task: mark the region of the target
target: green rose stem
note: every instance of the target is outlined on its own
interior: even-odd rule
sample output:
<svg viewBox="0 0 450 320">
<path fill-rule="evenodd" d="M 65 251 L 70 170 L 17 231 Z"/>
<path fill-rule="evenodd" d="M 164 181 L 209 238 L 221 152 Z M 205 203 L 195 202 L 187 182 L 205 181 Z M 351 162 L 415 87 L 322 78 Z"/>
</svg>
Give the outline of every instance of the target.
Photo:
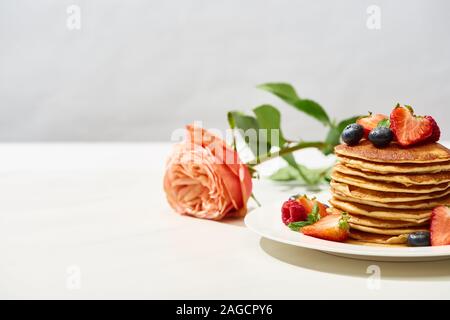
<svg viewBox="0 0 450 320">
<path fill-rule="evenodd" d="M 274 159 L 276 157 L 290 154 L 298 150 L 309 148 L 317 148 L 321 150 L 327 147 L 326 143 L 318 141 L 314 142 L 301 142 L 289 147 L 283 148 L 278 152 L 274 153 L 270 153 L 270 152 L 260 156 L 246 164 L 252 174 L 256 172 L 254 167 L 268 160 Z M 302 178 L 303 178 L 307 185 L 313 185 L 313 182 L 309 178 L 303 171 L 301 167 L 297 166 L 296 168 Z"/>
<path fill-rule="evenodd" d="M 270 152 L 263 155 L 259 156 L 254 160 L 250 161 L 247 165 L 254 166 L 258 165 L 266 161 L 274 158 L 274 157 L 286 155 L 296 151 L 299 150 L 307 148 L 313 148 L 324 149 L 327 145 L 323 142 L 301 142 L 297 144 L 290 147 L 280 149 L 280 151 L 276 153 L 270 153 Z"/>
</svg>

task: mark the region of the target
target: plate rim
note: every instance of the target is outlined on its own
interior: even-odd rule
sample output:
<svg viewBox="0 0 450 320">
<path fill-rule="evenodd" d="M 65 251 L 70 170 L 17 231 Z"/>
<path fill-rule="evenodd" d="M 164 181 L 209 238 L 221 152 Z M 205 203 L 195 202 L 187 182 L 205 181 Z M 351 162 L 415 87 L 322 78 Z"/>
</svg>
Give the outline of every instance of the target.
<svg viewBox="0 0 450 320">
<path fill-rule="evenodd" d="M 450 245 L 445 246 L 425 247 L 394 247 L 392 248 L 372 246 L 366 246 L 354 244 L 335 242 L 311 237 L 299 233 L 299 241 L 294 241 L 290 239 L 282 239 L 276 236 L 264 232 L 255 227 L 253 221 L 260 211 L 269 210 L 270 205 L 266 205 L 263 207 L 255 208 L 245 216 L 244 221 L 246 227 L 262 237 L 278 242 L 305 248 L 326 252 L 330 252 L 340 254 L 360 256 L 382 257 L 391 258 L 416 258 L 439 257 L 443 257 L 450 256 Z M 287 229 L 286 232 L 294 232 Z M 307 241 L 300 241 L 303 239 L 307 239 Z"/>
</svg>

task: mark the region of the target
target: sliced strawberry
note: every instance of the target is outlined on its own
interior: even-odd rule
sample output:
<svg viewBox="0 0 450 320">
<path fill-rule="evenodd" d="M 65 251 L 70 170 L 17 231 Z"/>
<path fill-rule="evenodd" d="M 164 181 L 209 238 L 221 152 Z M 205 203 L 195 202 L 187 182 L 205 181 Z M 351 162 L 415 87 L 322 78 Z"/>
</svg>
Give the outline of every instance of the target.
<svg viewBox="0 0 450 320">
<path fill-rule="evenodd" d="M 367 140 L 369 134 L 372 130 L 378 126 L 379 122 L 389 118 L 385 115 L 381 114 L 375 114 L 369 113 L 369 115 L 368 116 L 362 117 L 357 120 L 357 124 L 359 124 L 363 126 L 364 130 L 364 136 Z"/>
<path fill-rule="evenodd" d="M 318 201 L 314 198 L 310 199 L 305 195 L 302 196 L 296 199 L 305 209 L 308 214 L 312 212 L 315 205 L 317 203 L 319 210 L 319 215 L 322 217 L 328 215 L 327 209 L 326 205 Z"/>
<path fill-rule="evenodd" d="M 406 147 L 427 141 L 433 135 L 433 125 L 431 121 L 425 117 L 415 116 L 411 107 L 400 106 L 399 103 L 392 112 L 390 116 L 391 128 L 395 136 L 398 143 L 402 146 Z"/>
<path fill-rule="evenodd" d="M 429 116 L 425 116 L 425 118 L 429 120 L 431 123 L 433 129 L 432 130 L 432 134 L 428 139 L 426 142 L 430 142 L 431 143 L 439 141 L 441 133 L 440 129 L 437 123 L 433 117 Z"/>
<path fill-rule="evenodd" d="M 343 215 L 339 214 L 332 214 L 322 218 L 317 222 L 311 225 L 301 228 L 301 232 L 306 235 L 322 239 L 333 241 L 341 242 L 345 241 L 348 237 L 349 233 L 348 223 L 343 220 Z"/>
<path fill-rule="evenodd" d="M 431 243 L 432 246 L 450 245 L 450 208 L 447 206 L 440 206 L 432 210 L 430 231 Z"/>
<path fill-rule="evenodd" d="M 294 222 L 303 221 L 307 219 L 307 213 L 304 207 L 298 202 L 294 200 L 289 200 L 285 202 L 284 202 L 281 210 L 282 216 L 282 220 L 285 225 L 289 225 L 289 224 Z"/>
</svg>

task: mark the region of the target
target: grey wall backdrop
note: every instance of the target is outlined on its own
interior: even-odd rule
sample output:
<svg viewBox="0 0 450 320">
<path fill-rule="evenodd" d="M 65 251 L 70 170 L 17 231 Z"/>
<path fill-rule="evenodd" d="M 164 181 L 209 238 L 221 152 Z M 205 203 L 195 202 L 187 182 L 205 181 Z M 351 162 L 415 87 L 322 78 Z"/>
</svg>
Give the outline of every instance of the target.
<svg viewBox="0 0 450 320">
<path fill-rule="evenodd" d="M 328 109 L 332 115 L 339 118 L 371 110 L 387 112 L 397 101 L 415 106 L 418 113 L 436 115 L 442 128 L 444 137 L 449 139 L 450 63 L 450 0 L 371 1 L 357 0 L 334 1 L 264 0 L 181 0 L 175 1 L 110 0 L 0 0 L 0 141 L 150 141 L 169 140 L 172 130 L 194 120 L 203 120 L 205 127 L 226 128 L 226 111 L 232 109 L 248 110 L 266 101 L 281 107 L 286 135 L 293 137 L 316 138 L 324 134 L 322 126 L 255 88 L 257 84 L 270 81 L 291 81 L 302 96 L 315 99 Z M 381 30 L 367 29 L 367 6 L 375 4 L 381 8 Z M 81 8 L 81 30 L 67 29 L 67 7 L 74 4 Z"/>
</svg>

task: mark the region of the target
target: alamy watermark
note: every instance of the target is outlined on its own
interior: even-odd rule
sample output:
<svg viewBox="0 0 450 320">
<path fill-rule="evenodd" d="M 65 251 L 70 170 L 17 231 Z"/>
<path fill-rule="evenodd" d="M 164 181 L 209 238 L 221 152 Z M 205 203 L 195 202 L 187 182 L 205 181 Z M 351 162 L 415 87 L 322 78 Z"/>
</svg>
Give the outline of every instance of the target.
<svg viewBox="0 0 450 320">
<path fill-rule="evenodd" d="M 366 25 L 369 30 L 377 30 L 381 29 L 381 8 L 377 5 L 371 5 L 367 7 L 366 12 L 368 15 L 366 22 Z"/>
<path fill-rule="evenodd" d="M 69 6 L 68 6 L 66 10 L 67 16 L 66 21 L 66 25 L 67 29 L 71 31 L 76 30 L 80 30 L 81 28 L 81 8 L 77 5 L 73 4 Z"/>
<path fill-rule="evenodd" d="M 366 270 L 366 273 L 371 275 L 367 278 L 367 281 L 366 283 L 369 290 L 380 290 L 381 286 L 381 270 L 380 266 L 376 265 L 369 265 Z"/>
<path fill-rule="evenodd" d="M 77 290 L 81 289 L 81 268 L 77 265 L 72 265 L 66 268 L 66 288 L 69 290 Z"/>
</svg>

